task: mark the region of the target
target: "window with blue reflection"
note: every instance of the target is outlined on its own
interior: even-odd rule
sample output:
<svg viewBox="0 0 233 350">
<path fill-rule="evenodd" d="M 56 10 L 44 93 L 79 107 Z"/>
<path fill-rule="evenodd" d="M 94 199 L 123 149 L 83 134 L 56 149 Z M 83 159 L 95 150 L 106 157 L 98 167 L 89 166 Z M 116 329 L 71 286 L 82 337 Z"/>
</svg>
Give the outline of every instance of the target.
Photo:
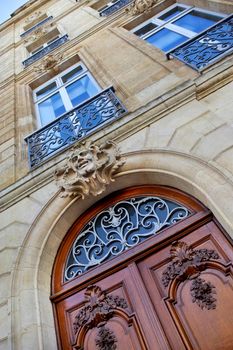
<svg viewBox="0 0 233 350">
<path fill-rule="evenodd" d="M 56 118 L 61 115 L 66 111 L 59 92 L 51 96 L 47 99 L 42 102 L 38 104 L 41 121 L 42 126 L 47 124 L 52 121 Z"/>
<path fill-rule="evenodd" d="M 199 33 L 214 25 L 224 17 L 224 15 L 218 14 L 192 7 L 187 5 L 180 4 L 178 5 L 173 5 L 159 13 L 157 15 L 136 27 L 133 31 L 136 35 L 145 40 L 149 43 L 165 52 L 169 52 L 189 39 L 194 37 Z"/>
<path fill-rule="evenodd" d="M 179 19 L 172 24 L 174 24 L 186 29 L 187 29 L 196 33 L 198 33 L 204 30 L 213 25 L 221 19 L 221 17 L 199 12 L 200 11 L 191 11 L 191 12 L 183 16 Z"/>
<path fill-rule="evenodd" d="M 74 107 L 88 99 L 97 94 L 98 90 L 96 86 L 94 85 L 92 80 L 86 75 L 80 79 L 69 85 L 66 89 L 73 106 Z"/>
<path fill-rule="evenodd" d="M 146 41 L 160 49 L 164 51 L 168 51 L 175 47 L 179 45 L 188 39 L 187 37 L 178 33 L 171 31 L 167 29 L 162 29 L 146 39 Z"/>
<path fill-rule="evenodd" d="M 70 111 L 75 107 L 99 93 L 100 89 L 96 82 L 82 63 L 74 66 L 70 69 L 66 70 L 38 88 L 34 90 L 34 98 L 40 126 L 43 126 L 47 124 L 65 113 Z M 68 117 L 65 128 L 68 136 L 72 131 L 69 126 L 69 122 Z"/>
</svg>

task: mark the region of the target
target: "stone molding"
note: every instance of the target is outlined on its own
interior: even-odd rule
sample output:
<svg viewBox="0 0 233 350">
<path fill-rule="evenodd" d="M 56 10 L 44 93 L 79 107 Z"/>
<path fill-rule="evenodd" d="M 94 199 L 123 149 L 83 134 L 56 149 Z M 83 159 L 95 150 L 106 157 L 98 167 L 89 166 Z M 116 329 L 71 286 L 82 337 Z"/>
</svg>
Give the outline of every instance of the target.
<svg viewBox="0 0 233 350">
<path fill-rule="evenodd" d="M 57 169 L 54 174 L 54 178 L 57 185 L 61 191 L 61 197 L 72 197 L 81 196 L 82 200 L 86 196 L 90 194 L 95 196 L 100 194 L 105 190 L 107 185 L 114 180 L 113 176 L 117 173 L 118 169 L 123 165 L 125 161 L 121 157 L 118 147 L 113 141 L 107 141 L 99 146 L 92 143 L 88 145 L 84 144 L 81 144 L 72 149 L 65 166 Z"/>
</svg>

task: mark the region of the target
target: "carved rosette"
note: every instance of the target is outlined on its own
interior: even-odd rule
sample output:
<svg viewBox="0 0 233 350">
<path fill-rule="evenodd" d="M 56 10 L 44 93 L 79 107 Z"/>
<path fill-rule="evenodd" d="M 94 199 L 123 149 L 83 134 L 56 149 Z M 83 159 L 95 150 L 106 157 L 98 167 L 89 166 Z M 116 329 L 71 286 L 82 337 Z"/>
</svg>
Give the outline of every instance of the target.
<svg viewBox="0 0 233 350">
<path fill-rule="evenodd" d="M 196 278 L 192 283 L 190 289 L 191 294 L 193 303 L 197 303 L 198 305 L 201 309 L 205 308 L 209 310 L 210 309 L 215 309 L 216 307 L 216 298 L 213 297 L 213 294 L 216 294 L 216 290 L 215 292 L 216 287 L 209 282 L 207 282 L 203 279 L 199 278 Z"/>
<path fill-rule="evenodd" d="M 219 255 L 213 250 L 205 249 L 194 250 L 184 242 L 174 242 L 170 250 L 170 255 L 173 261 L 165 270 L 162 275 L 162 283 L 166 288 L 171 280 L 177 279 L 181 281 L 189 280 L 193 280 L 190 288 L 190 292 L 192 297 L 192 301 L 196 303 L 201 309 L 205 308 L 209 309 L 213 309 L 217 306 L 215 305 L 216 300 L 213 296 L 213 294 L 216 294 L 215 287 L 210 283 L 199 277 L 202 271 L 206 269 L 206 262 L 212 259 L 219 259 Z"/>
<path fill-rule="evenodd" d="M 34 67 L 34 71 L 40 73 L 44 73 L 48 71 L 53 70 L 56 72 L 57 65 L 61 62 L 63 58 L 63 54 L 61 53 L 57 53 L 59 54 L 50 54 L 45 57 L 41 62 L 40 64 Z"/>
<path fill-rule="evenodd" d="M 99 146 L 92 144 L 86 145 L 85 143 L 80 145 L 72 150 L 65 166 L 55 171 L 54 176 L 57 185 L 61 191 L 61 197 L 74 196 L 80 195 L 83 199 L 87 195 L 91 194 L 95 196 L 102 193 L 110 182 L 114 181 L 113 177 L 121 166 L 126 162 L 122 159 L 117 146 L 113 141 L 107 141 Z"/>
<path fill-rule="evenodd" d="M 117 348 L 117 344 L 116 346 L 117 340 L 117 339 L 113 331 L 112 331 L 108 328 L 104 326 L 100 328 L 95 341 L 96 345 L 98 350 L 116 350 Z"/>
<path fill-rule="evenodd" d="M 125 11 L 129 14 L 134 16 L 137 15 L 148 12 L 152 9 L 153 6 L 159 2 L 159 0 L 134 0 L 132 4 L 128 7 L 127 7 Z"/>
<path fill-rule="evenodd" d="M 118 296 L 107 295 L 101 288 L 95 285 L 92 285 L 86 288 L 85 295 L 86 300 L 85 305 L 78 313 L 75 317 L 75 322 L 74 320 L 73 327 L 76 335 L 83 326 L 88 329 L 98 328 L 97 336 L 95 340 L 96 345 L 98 350 L 115 350 L 116 348 L 117 339 L 113 331 L 106 326 L 106 322 L 114 316 L 114 311 L 118 308 L 125 309 L 128 307 L 127 303 L 125 299 Z"/>
</svg>

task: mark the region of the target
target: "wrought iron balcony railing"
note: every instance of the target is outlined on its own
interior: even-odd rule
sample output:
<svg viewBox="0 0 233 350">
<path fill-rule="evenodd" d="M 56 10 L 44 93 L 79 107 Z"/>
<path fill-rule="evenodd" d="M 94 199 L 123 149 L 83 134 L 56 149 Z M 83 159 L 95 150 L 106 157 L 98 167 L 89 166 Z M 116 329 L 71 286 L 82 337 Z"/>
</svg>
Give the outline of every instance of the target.
<svg viewBox="0 0 233 350">
<path fill-rule="evenodd" d="M 41 21 L 37 23 L 33 26 L 24 32 L 19 36 L 24 37 L 27 35 L 32 32 L 39 27 L 43 25 L 47 22 L 53 19 L 53 16 L 48 16 L 50 17 L 47 17 Z"/>
<path fill-rule="evenodd" d="M 68 41 L 68 36 L 67 34 L 63 36 L 54 41 L 42 49 L 26 59 L 22 62 L 25 68 L 31 64 L 38 60 L 44 56 L 49 53 L 63 44 Z"/>
<path fill-rule="evenodd" d="M 131 0 L 119 0 L 110 6 L 106 8 L 99 12 L 100 14 L 100 16 L 106 17 L 114 13 L 120 9 L 124 7 L 129 4 L 129 3 L 133 1 Z"/>
<path fill-rule="evenodd" d="M 200 71 L 209 65 L 221 59 L 225 56 L 233 52 L 233 15 L 230 15 L 208 29 L 191 39 L 180 45 L 168 53 L 167 54 L 168 58 L 174 57 L 180 60 L 194 69 Z"/>
<path fill-rule="evenodd" d="M 113 87 L 110 87 L 79 105 L 69 112 L 64 114 L 47 125 L 36 131 L 25 138 L 28 145 L 28 150 L 30 166 L 33 167 L 37 166 L 48 158 L 63 150 L 77 141 L 82 139 L 102 127 L 107 123 L 117 119 L 126 113 L 126 109 L 116 96 Z"/>
</svg>

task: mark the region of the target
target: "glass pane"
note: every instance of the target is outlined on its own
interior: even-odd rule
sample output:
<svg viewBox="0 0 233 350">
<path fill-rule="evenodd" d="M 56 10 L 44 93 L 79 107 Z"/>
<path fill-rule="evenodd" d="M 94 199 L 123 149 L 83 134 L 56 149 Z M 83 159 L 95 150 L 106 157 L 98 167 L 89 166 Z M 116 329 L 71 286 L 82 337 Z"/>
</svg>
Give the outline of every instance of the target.
<svg viewBox="0 0 233 350">
<path fill-rule="evenodd" d="M 184 8 L 180 7 L 181 6 L 177 6 L 175 7 L 169 11 L 168 11 L 164 14 L 162 16 L 158 17 L 160 20 L 165 20 L 167 21 L 171 19 L 177 15 L 179 15 L 183 10 L 184 12 Z"/>
<path fill-rule="evenodd" d="M 62 77 L 63 84 L 64 83 L 65 83 L 71 80 L 83 71 L 83 70 L 82 66 L 79 66 L 77 67 Z"/>
<path fill-rule="evenodd" d="M 143 35 L 149 32 L 155 28 L 158 27 L 158 26 L 153 23 L 148 23 L 148 24 L 134 32 L 135 35 L 136 33 L 136 35 L 141 37 Z"/>
<path fill-rule="evenodd" d="M 45 96 L 51 92 L 56 89 L 57 85 L 56 86 L 56 82 L 53 82 L 37 92 L 36 95 L 37 99 L 39 99 Z"/>
<path fill-rule="evenodd" d="M 198 33 L 213 25 L 220 20 L 221 20 L 221 17 L 196 11 L 195 10 L 185 15 L 181 18 L 174 22 L 172 23 L 181 27 L 197 33 Z"/>
<path fill-rule="evenodd" d="M 50 97 L 44 101 L 38 104 L 40 117 L 42 126 L 47 124 L 52 121 L 57 117 L 61 115 L 66 111 L 64 106 L 59 92 Z"/>
<path fill-rule="evenodd" d="M 98 93 L 98 89 L 97 88 L 86 74 L 85 76 L 84 76 L 80 79 L 69 85 L 66 89 L 73 106 L 75 106 L 79 104 L 93 96 Z"/>
<path fill-rule="evenodd" d="M 148 42 L 162 50 L 166 52 L 169 51 L 174 48 L 188 39 L 186 36 L 177 33 L 169 30 L 167 29 L 162 29 L 149 37 L 145 40 Z"/>
</svg>

